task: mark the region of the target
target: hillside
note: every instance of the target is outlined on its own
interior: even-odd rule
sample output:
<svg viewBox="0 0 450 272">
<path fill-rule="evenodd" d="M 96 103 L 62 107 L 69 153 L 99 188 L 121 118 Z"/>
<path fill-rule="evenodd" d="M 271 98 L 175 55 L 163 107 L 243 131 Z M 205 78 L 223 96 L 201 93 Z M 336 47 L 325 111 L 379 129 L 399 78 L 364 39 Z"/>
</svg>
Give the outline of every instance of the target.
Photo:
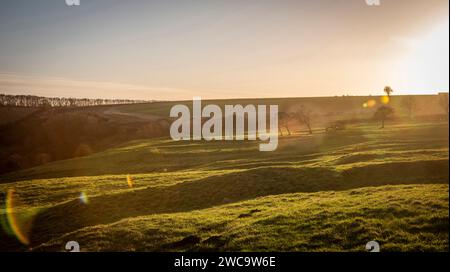
<svg viewBox="0 0 450 272">
<path fill-rule="evenodd" d="M 89 155 L 135 139 L 145 139 L 167 135 L 168 127 L 167 121 L 164 123 L 121 114 L 114 114 L 109 106 L 100 106 L 98 107 L 64 108 L 53 108 L 41 109 L 25 116 L 20 115 L 26 108 L 10 108 L 9 113 L 16 116 L 16 120 L 0 126 L 0 174 L 28 168 L 56 161 Z M 4 112 L 7 108 L 0 107 Z"/>
<path fill-rule="evenodd" d="M 0 192 L 5 196 L 0 204 L 15 212 L 8 217 L 18 224 L 19 233 L 28 240 L 28 246 L 21 246 L 9 235 L 4 234 L 2 247 L 11 250 L 34 248 L 41 250 L 61 249 L 61 241 L 74 237 L 89 244 L 84 246 L 85 250 L 203 250 L 211 247 L 216 250 L 361 250 L 360 244 L 370 237 L 384 241 L 391 250 L 447 250 L 448 232 L 448 194 L 448 123 L 391 124 L 381 131 L 376 124 L 358 124 L 341 131 L 309 135 L 297 134 L 280 138 L 279 150 L 267 153 L 257 151 L 257 142 L 174 142 L 167 138 L 159 138 L 135 141 L 89 156 L 51 163 L 1 176 Z M 159 247 L 152 243 L 158 240 L 152 235 L 161 236 L 161 241 L 169 244 L 190 236 L 199 236 L 202 241 L 215 236 L 226 236 L 227 243 L 210 246 L 197 243 L 186 248 L 177 246 Z M 257 239 L 246 233 L 249 228 L 256 232 L 266 230 L 270 240 L 280 230 L 288 243 L 273 244 L 266 240 Z M 335 246 L 326 245 L 327 241 L 337 237 L 343 222 L 356 222 L 348 237 L 337 240 Z M 273 217 L 266 226 L 254 227 L 252 220 L 261 220 L 269 215 Z M 181 231 L 164 229 L 166 225 L 180 226 Z M 316 222 L 314 227 L 300 228 L 307 222 Z M 330 205 L 334 202 L 334 208 L 320 209 L 321 205 Z M 305 243 L 311 239 L 317 242 L 309 247 Z M 367 223 L 376 225 L 365 232 Z M 307 209 L 302 209 L 303 205 L 318 205 Z M 338 221 L 332 221 L 335 215 L 342 215 Z M 372 200 L 378 199 L 375 206 L 371 207 Z M 121 235 L 128 238 L 119 241 Z M 294 204 L 284 207 L 285 202 Z"/>
<path fill-rule="evenodd" d="M 191 101 L 182 102 L 163 102 L 138 104 L 82 107 L 44 108 L 0 107 L 1 118 L 0 123 L 0 174 L 26 169 L 51 162 L 89 155 L 135 140 L 168 136 L 170 122 L 169 113 L 172 106 L 181 103 L 191 106 Z M 351 123 L 366 122 L 372 119 L 376 110 L 382 103 L 382 97 L 375 96 L 303 98 L 253 99 L 204 101 L 205 104 L 216 104 L 222 107 L 226 104 L 275 104 L 279 106 L 281 112 L 295 111 L 300 105 L 311 111 L 312 126 L 314 131 L 321 132 L 328 126 L 337 121 L 343 121 Z M 429 121 L 445 120 L 444 112 L 440 104 L 441 97 L 433 94 L 423 96 L 392 96 L 390 103 L 395 110 L 392 122 Z M 290 122 L 291 130 L 299 132 L 306 130 L 296 122 Z M 413 98 L 414 107 L 412 112 L 403 104 Z M 366 104 L 372 107 L 362 107 Z"/>
<path fill-rule="evenodd" d="M 299 193 L 264 197 L 253 200 L 198 211 L 170 214 L 159 214 L 125 219 L 115 223 L 84 228 L 50 241 L 34 249 L 36 251 L 60 251 L 63 244 L 67 241 L 78 241 L 84 251 L 266 251 L 364 251 L 367 241 L 376 240 L 382 245 L 382 251 L 448 251 L 448 185 L 410 185 L 408 186 L 388 186 L 353 190 L 341 192 Z"/>
</svg>

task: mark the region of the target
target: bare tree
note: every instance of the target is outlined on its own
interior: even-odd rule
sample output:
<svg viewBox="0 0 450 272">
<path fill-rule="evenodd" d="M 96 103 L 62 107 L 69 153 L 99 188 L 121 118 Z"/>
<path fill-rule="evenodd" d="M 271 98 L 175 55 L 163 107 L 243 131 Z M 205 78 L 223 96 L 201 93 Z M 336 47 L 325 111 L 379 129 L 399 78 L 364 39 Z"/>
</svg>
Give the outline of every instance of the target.
<svg viewBox="0 0 450 272">
<path fill-rule="evenodd" d="M 279 112 L 279 132 L 282 137 L 283 135 L 283 129 L 284 127 L 287 131 L 289 136 L 291 135 L 291 132 L 289 128 L 289 122 L 293 119 L 291 113 L 283 112 Z"/>
<path fill-rule="evenodd" d="M 405 96 L 402 101 L 402 105 L 408 114 L 409 118 L 412 119 L 417 108 L 417 102 L 414 96 Z"/>
<path fill-rule="evenodd" d="M 385 128 L 385 122 L 394 112 L 394 110 L 390 107 L 386 106 L 382 106 L 378 108 L 379 109 L 375 112 L 374 117 L 375 119 L 380 121 L 381 123 L 381 129 Z"/>
<path fill-rule="evenodd" d="M 312 111 L 308 109 L 304 106 L 300 106 L 293 114 L 293 117 L 302 124 L 306 126 L 307 126 L 309 134 L 310 134 L 314 133 L 312 131 L 311 121 Z"/>
</svg>

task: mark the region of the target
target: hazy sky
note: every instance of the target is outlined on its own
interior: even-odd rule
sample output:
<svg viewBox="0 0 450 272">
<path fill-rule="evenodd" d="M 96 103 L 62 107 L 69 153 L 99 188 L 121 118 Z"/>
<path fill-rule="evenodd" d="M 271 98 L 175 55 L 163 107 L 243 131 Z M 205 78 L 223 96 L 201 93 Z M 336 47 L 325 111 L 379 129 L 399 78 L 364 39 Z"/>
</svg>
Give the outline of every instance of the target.
<svg viewBox="0 0 450 272">
<path fill-rule="evenodd" d="M 319 96 L 380 94 L 385 85 L 391 85 L 397 94 L 416 93 L 435 93 L 449 90 L 449 27 L 448 0 L 381 0 L 381 6 L 367 6 L 365 0 L 220 0 L 164 0 L 159 1 L 141 0 L 81 0 L 80 7 L 67 7 L 64 0 L 0 0 L 0 93 L 54 96 L 153 99 L 190 99 L 195 96 L 210 98 Z"/>
</svg>

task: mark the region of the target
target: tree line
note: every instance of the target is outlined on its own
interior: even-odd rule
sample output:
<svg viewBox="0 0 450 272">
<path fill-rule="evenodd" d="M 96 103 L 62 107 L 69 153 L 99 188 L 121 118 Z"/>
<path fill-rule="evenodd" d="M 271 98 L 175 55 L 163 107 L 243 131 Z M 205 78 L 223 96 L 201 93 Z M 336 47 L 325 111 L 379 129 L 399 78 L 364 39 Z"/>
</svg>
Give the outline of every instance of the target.
<svg viewBox="0 0 450 272">
<path fill-rule="evenodd" d="M 12 95 L 0 94 L 0 106 L 30 107 L 83 107 L 105 105 L 133 104 L 142 103 L 147 103 L 152 101 L 139 100 L 119 99 L 95 99 L 81 98 L 83 99 L 74 98 L 44 97 L 28 95 Z"/>
</svg>

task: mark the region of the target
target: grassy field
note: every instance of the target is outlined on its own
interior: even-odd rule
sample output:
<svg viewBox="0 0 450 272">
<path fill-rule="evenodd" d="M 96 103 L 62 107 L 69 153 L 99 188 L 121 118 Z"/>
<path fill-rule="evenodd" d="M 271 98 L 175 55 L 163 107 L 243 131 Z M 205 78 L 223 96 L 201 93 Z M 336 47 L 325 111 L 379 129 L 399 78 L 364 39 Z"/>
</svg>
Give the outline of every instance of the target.
<svg viewBox="0 0 450 272">
<path fill-rule="evenodd" d="M 367 242 L 377 239 L 385 251 L 448 251 L 449 218 L 448 195 L 449 171 L 448 154 L 448 123 L 405 123 L 393 124 L 382 130 L 372 124 L 354 125 L 343 131 L 281 137 L 277 152 L 258 152 L 258 142 L 174 142 L 166 138 L 135 141 L 86 157 L 54 162 L 38 167 L 10 173 L 0 177 L 1 206 L 5 208 L 1 212 L 4 229 L 0 249 L 48 251 L 63 250 L 66 241 L 77 240 L 84 251 L 201 251 L 205 250 L 226 251 L 363 251 Z M 27 243 L 20 245 L 14 236 L 21 236 Z"/>
<path fill-rule="evenodd" d="M 375 240 L 381 243 L 384 251 L 425 251 L 448 250 L 448 185 L 409 185 L 407 186 L 390 186 L 374 187 L 338 192 L 300 193 L 269 196 L 208 209 L 177 213 L 141 216 L 125 219 L 114 223 L 89 227 L 64 235 L 39 246 L 34 250 L 61 250 L 61 245 L 70 240 L 80 241 L 85 251 L 124 251 L 274 251 L 362 251 L 368 241 Z"/>
</svg>

